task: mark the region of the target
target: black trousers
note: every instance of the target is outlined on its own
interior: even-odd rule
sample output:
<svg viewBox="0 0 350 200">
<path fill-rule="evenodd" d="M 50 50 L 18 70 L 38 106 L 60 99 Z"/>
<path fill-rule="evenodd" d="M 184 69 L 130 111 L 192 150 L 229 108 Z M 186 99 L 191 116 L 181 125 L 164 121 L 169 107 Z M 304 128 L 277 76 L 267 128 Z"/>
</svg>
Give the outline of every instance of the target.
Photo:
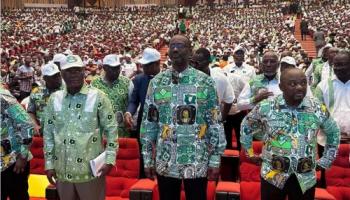
<svg viewBox="0 0 350 200">
<path fill-rule="evenodd" d="M 285 200 L 287 195 L 288 196 L 288 200 L 314 200 L 315 194 L 315 187 L 316 185 L 309 189 L 303 194 L 298 182 L 297 178 L 295 174 L 292 174 L 287 181 L 283 189 L 282 190 L 278 188 L 261 178 L 261 200 Z"/>
<path fill-rule="evenodd" d="M 14 164 L 1 173 L 1 200 L 7 200 L 8 197 L 11 200 L 29 200 L 28 187 L 28 180 L 30 168 L 29 162 L 28 162 L 25 168 L 24 172 L 17 174 L 13 171 L 15 164 Z"/>
<path fill-rule="evenodd" d="M 232 129 L 234 129 L 236 134 L 237 144 L 237 149 L 239 150 L 241 149 L 240 138 L 240 134 L 241 124 L 246 114 L 245 112 L 241 111 L 241 112 L 234 115 L 228 115 L 226 119 L 226 123 L 224 125 L 225 134 L 227 143 L 227 149 L 232 149 Z"/>
<path fill-rule="evenodd" d="M 182 179 L 167 177 L 159 175 L 157 175 L 157 177 L 159 193 L 160 200 L 180 200 L 181 190 Z M 186 199 L 191 200 L 206 200 L 207 198 L 207 178 L 198 178 L 194 179 L 184 179 L 184 186 Z"/>
</svg>

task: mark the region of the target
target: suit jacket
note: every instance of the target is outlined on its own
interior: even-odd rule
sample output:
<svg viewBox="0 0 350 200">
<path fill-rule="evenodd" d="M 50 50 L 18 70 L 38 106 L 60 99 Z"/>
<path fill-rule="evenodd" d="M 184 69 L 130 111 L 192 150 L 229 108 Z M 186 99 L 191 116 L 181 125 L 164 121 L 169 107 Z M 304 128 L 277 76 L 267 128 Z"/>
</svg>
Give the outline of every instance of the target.
<svg viewBox="0 0 350 200">
<path fill-rule="evenodd" d="M 134 87 L 133 91 L 132 92 L 131 97 L 128 102 L 127 112 L 129 112 L 133 115 L 135 114 L 139 105 L 140 105 L 140 108 L 138 113 L 137 124 L 137 135 L 139 132 L 142 119 L 143 109 L 145 101 L 147 91 L 149 82 L 154 77 L 143 74 L 140 74 L 135 77 L 133 81 Z"/>
</svg>

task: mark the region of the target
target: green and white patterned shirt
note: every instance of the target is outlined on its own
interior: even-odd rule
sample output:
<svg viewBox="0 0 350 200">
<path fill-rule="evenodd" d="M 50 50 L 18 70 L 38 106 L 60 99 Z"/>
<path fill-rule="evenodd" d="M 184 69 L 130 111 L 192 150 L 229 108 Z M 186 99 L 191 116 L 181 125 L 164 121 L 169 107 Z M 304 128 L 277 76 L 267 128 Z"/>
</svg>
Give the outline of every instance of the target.
<svg viewBox="0 0 350 200">
<path fill-rule="evenodd" d="M 261 175 L 265 180 L 279 188 L 282 189 L 291 174 L 295 173 L 303 192 L 313 187 L 316 183 L 316 175 L 315 170 L 316 164 L 324 168 L 329 168 L 336 156 L 339 143 L 339 129 L 337 125 L 330 115 L 325 105 L 320 103 L 315 99 L 309 97 L 305 97 L 302 103 L 296 108 L 292 108 L 287 105 L 282 94 L 275 98 L 262 101 L 246 116 L 241 125 L 241 144 L 247 151 L 249 156 L 253 156 L 252 147 L 252 140 L 254 135 L 263 140 L 264 144 L 261 156 L 263 160 L 261 171 Z M 323 130 L 327 138 L 325 149 L 322 157 L 316 161 L 317 157 L 317 145 L 316 136 L 319 129 Z M 272 158 L 276 156 L 288 158 L 289 167 L 287 171 L 276 170 L 272 168 Z M 298 173 L 298 165 L 304 158 L 312 159 L 311 172 Z"/>
<path fill-rule="evenodd" d="M 0 151 L 1 159 L 1 164 L 0 168 L 2 172 L 16 162 L 16 158 L 19 153 L 23 156 L 28 156 L 28 160 L 32 158 L 29 148 L 31 141 L 33 133 L 33 125 L 32 121 L 30 117 L 21 105 L 17 102 L 16 98 L 12 96 L 10 92 L 0 86 L 1 108 L 1 147 Z"/>
<path fill-rule="evenodd" d="M 140 135 L 145 168 L 155 167 L 158 174 L 169 177 L 190 179 L 193 178 L 206 177 L 207 173 L 208 167 L 217 168 L 220 166 L 220 158 L 223 153 L 226 146 L 224 131 L 222 124 L 218 121 L 220 113 L 214 81 L 207 75 L 191 67 L 189 67 L 182 72 L 178 73 L 169 69 L 155 76 L 150 82 L 145 103 Z M 156 156 L 154 161 L 153 152 L 154 144 L 156 147 Z"/>
<path fill-rule="evenodd" d="M 102 76 L 98 77 L 97 79 L 93 80 L 91 84 L 92 86 L 97 88 L 104 92 L 110 100 L 111 101 L 118 125 L 118 136 L 121 137 L 128 137 L 130 136 L 129 132 L 125 129 L 124 123 L 124 119 L 123 117 L 128 105 L 128 100 L 130 96 L 133 89 L 133 85 L 132 81 L 128 78 L 120 75 L 118 79 L 110 87 L 105 81 Z"/>
<path fill-rule="evenodd" d="M 59 181 L 77 182 L 86 182 L 94 179 L 89 165 L 89 161 L 95 158 L 104 151 L 103 144 L 103 133 L 105 134 L 107 142 L 105 150 L 106 152 L 106 164 L 115 164 L 116 155 L 118 147 L 117 139 L 118 137 L 117 130 L 117 126 L 112 108 L 111 102 L 103 92 L 95 88 L 84 85 L 80 91 L 73 95 L 69 94 L 66 90 L 61 90 L 56 92 L 51 95 L 46 109 L 46 113 L 44 131 L 44 144 L 45 166 L 45 170 L 55 169 Z"/>
</svg>

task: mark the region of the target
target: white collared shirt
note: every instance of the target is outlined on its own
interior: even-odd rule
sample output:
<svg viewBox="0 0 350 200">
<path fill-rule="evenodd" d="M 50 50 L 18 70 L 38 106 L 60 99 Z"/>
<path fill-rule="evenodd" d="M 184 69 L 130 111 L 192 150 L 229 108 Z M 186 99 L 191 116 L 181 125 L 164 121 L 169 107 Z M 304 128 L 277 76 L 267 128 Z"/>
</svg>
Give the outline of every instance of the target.
<svg viewBox="0 0 350 200">
<path fill-rule="evenodd" d="M 322 98 L 329 111 L 339 126 L 341 131 L 350 134 L 350 79 L 345 84 L 341 81 L 333 74 L 331 81 L 327 80 L 321 81 L 318 85 L 316 91 L 321 91 L 322 96 L 318 98 Z M 331 82 L 332 86 L 329 85 Z"/>
<path fill-rule="evenodd" d="M 255 68 L 245 63 L 243 63 L 241 67 L 236 66 L 236 64 L 235 63 L 231 63 L 233 64 L 226 65 L 223 69 L 224 72 L 228 73 L 232 73 L 236 74 L 241 77 L 242 77 L 244 81 L 249 82 L 249 80 L 250 80 L 255 77 L 256 73 L 255 72 Z"/>
<path fill-rule="evenodd" d="M 328 61 L 325 63 L 324 64 L 322 68 L 321 75 L 321 81 L 326 80 L 328 80 L 328 78 L 332 77 L 333 73 L 334 75 L 333 70 L 334 69 L 330 66 Z"/>
<path fill-rule="evenodd" d="M 217 70 L 210 69 L 210 77 L 212 77 L 215 82 L 216 86 L 216 90 L 218 95 L 219 102 L 222 103 L 226 103 L 230 104 L 234 102 L 235 96 L 233 89 L 228 79 L 224 74 Z"/>
</svg>

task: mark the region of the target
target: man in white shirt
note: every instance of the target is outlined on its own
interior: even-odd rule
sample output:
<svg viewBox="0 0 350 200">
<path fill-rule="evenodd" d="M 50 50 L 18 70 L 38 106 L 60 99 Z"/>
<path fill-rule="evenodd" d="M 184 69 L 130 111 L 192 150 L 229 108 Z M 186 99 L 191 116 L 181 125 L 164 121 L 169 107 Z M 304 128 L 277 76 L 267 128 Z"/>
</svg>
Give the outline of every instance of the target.
<svg viewBox="0 0 350 200">
<path fill-rule="evenodd" d="M 345 140 L 350 141 L 350 85 L 350 53 L 347 51 L 341 51 L 333 58 L 333 65 L 334 75 L 326 80 L 321 81 L 318 85 L 315 91 L 315 96 L 326 105 L 331 114 L 339 126 L 341 131 L 343 141 Z"/>
<path fill-rule="evenodd" d="M 252 79 L 256 75 L 254 67 L 253 67 L 249 65 L 244 62 L 244 57 L 245 51 L 243 47 L 239 46 L 238 46 L 233 50 L 234 63 L 228 65 L 223 68 L 224 72 L 228 73 L 232 73 L 236 74 L 240 76 L 247 82 Z"/>
<path fill-rule="evenodd" d="M 132 78 L 136 75 L 137 69 L 137 67 L 135 63 L 131 61 L 131 56 L 130 54 L 126 54 L 125 59 L 125 61 L 122 66 L 122 75 L 126 76 L 127 78 L 134 79 Z"/>
<path fill-rule="evenodd" d="M 218 99 L 221 106 L 222 120 L 225 121 L 228 113 L 235 98 L 234 94 L 233 89 L 229 81 L 225 75 L 219 71 L 215 70 L 209 68 L 210 60 L 210 52 L 205 48 L 199 48 L 195 53 L 192 58 L 191 65 L 195 68 L 205 73 L 211 77 L 212 77 L 215 82 Z M 227 144 L 231 143 L 231 140 L 227 140 Z M 226 134 L 226 139 L 228 139 L 228 137 Z"/>
</svg>

